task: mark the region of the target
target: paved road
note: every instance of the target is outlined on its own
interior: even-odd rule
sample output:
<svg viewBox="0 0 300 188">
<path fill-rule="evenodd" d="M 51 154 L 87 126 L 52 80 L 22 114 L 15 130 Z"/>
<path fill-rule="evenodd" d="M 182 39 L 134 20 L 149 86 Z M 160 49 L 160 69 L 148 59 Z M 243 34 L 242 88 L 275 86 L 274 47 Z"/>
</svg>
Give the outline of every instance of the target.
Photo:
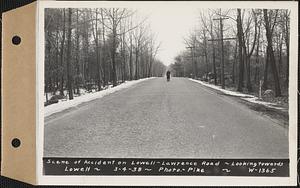
<svg viewBox="0 0 300 188">
<path fill-rule="evenodd" d="M 131 87 L 101 98 L 81 105 L 76 108 L 50 116 L 45 119 L 45 156 L 90 157 L 158 157 L 175 158 L 179 157 L 186 158 L 283 158 L 288 157 L 288 131 L 279 125 L 275 121 L 261 115 L 230 97 L 219 94 L 199 84 L 184 78 L 172 78 L 171 82 L 166 82 L 164 78 L 156 78 L 142 82 Z"/>
</svg>

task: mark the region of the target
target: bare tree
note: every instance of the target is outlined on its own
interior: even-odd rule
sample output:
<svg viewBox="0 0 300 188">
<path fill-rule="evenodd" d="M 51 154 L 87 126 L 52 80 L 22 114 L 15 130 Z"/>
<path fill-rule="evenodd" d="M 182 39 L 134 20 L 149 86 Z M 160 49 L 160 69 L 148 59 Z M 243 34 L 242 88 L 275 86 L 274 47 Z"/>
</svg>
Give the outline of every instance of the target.
<svg viewBox="0 0 300 188">
<path fill-rule="evenodd" d="M 255 48 L 256 43 L 257 39 L 257 32 L 258 28 L 257 13 L 253 10 L 251 10 L 251 14 L 250 12 L 248 18 L 246 25 L 246 27 L 245 31 L 242 31 L 243 47 L 244 56 L 245 60 L 246 70 L 246 85 L 248 92 L 252 92 L 253 90 L 251 82 L 251 77 L 250 60 Z M 250 30 L 252 19 L 254 19 L 254 31 L 252 45 L 250 48 L 250 40 L 251 34 Z"/>
<path fill-rule="evenodd" d="M 93 27 L 93 35 L 95 43 L 96 62 L 96 75 L 98 90 L 99 92 L 101 89 L 101 81 L 102 83 L 101 76 L 101 70 L 102 68 L 100 60 L 101 43 L 99 41 L 99 33 L 101 32 L 98 26 L 99 18 L 98 16 L 99 14 L 97 7 L 95 10 L 95 23 Z"/>
<path fill-rule="evenodd" d="M 155 58 L 159 47 L 156 42 L 156 39 L 150 29 L 149 25 L 145 25 L 146 18 L 140 21 L 136 11 L 119 8 L 111 8 L 91 9 L 46 9 L 45 14 L 45 78 L 45 93 L 53 92 L 55 96 L 58 89 L 62 98 L 67 89 L 69 98 L 72 99 L 74 93 L 80 94 L 80 87 L 88 92 L 93 92 L 95 89 L 99 91 L 111 81 L 114 86 L 119 83 L 117 81 L 120 77 L 123 82 L 128 79 L 132 79 L 134 76 L 138 78 L 154 75 L 161 75 L 161 70 L 165 70 L 164 65 Z M 134 61 L 136 61 L 136 65 L 134 67 Z M 47 95 L 47 102 L 49 96 Z"/>
<path fill-rule="evenodd" d="M 208 26 L 207 19 L 202 12 L 201 14 L 200 12 L 200 17 L 202 25 L 202 27 L 201 31 L 200 31 L 202 35 L 201 37 L 203 42 L 201 43 L 203 43 L 202 48 L 204 53 L 203 55 L 205 58 L 206 69 L 206 73 L 205 77 L 208 78 L 208 74 L 210 70 L 209 70 L 208 53 L 208 46 L 207 44 L 208 38 L 207 36 L 209 32 Z M 212 39 L 210 40 L 213 40 L 214 36 L 213 38 L 213 33 L 211 32 L 210 34 Z M 216 83 L 216 78 L 215 81 Z M 212 25 L 211 26 L 212 28 Z M 214 49 L 213 50 L 214 52 Z"/>
<path fill-rule="evenodd" d="M 267 56 L 269 57 L 269 61 L 271 68 L 274 82 L 275 88 L 275 95 L 276 97 L 281 96 L 281 92 L 279 80 L 275 58 L 273 48 L 273 33 L 276 22 L 278 11 L 279 10 L 270 10 L 264 9 L 263 11 L 264 15 L 265 27 L 266 31 L 267 45 Z"/>
<path fill-rule="evenodd" d="M 112 72 L 113 86 L 116 86 L 117 84 L 116 64 L 116 50 L 118 46 L 118 44 L 117 37 L 122 34 L 125 32 L 122 32 L 118 32 L 119 27 L 122 20 L 127 18 L 133 15 L 135 13 L 134 12 L 124 8 L 120 9 L 121 8 L 111 8 L 109 9 L 103 9 L 103 11 L 105 14 L 109 22 L 109 25 L 106 25 L 103 21 L 104 26 L 106 26 L 106 28 L 110 29 L 112 33 L 112 45 L 110 53 L 111 57 L 112 65 Z M 134 28 L 131 28 L 126 31 L 127 32 L 133 29 Z"/>
<path fill-rule="evenodd" d="M 144 25 L 140 25 L 137 29 L 134 30 L 133 39 L 134 37 L 135 45 L 134 47 L 135 51 L 135 80 L 139 79 L 139 54 L 141 50 L 141 48 L 143 44 L 144 39 L 144 35 L 146 31 L 146 29 Z"/>
</svg>

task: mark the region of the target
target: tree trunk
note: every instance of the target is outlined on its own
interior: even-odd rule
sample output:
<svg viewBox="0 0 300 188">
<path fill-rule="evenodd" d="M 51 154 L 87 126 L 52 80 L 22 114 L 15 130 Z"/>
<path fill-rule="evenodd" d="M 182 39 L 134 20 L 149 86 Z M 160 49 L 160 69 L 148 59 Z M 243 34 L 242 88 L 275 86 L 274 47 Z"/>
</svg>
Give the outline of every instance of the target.
<svg viewBox="0 0 300 188">
<path fill-rule="evenodd" d="M 245 40 L 243 40 L 243 48 L 244 60 L 246 71 L 246 87 L 248 92 L 252 92 L 251 78 L 250 75 L 251 74 L 250 69 L 250 56 L 251 55 L 247 54 L 247 50 L 245 42 Z"/>
<path fill-rule="evenodd" d="M 100 75 L 101 69 L 100 54 L 100 50 L 98 38 L 98 9 L 96 9 L 96 18 L 95 22 L 96 20 L 95 27 L 95 40 L 96 50 L 95 48 L 96 56 L 96 65 L 97 69 L 96 72 L 97 86 L 99 92 L 101 89 L 101 73 Z"/>
<path fill-rule="evenodd" d="M 60 95 L 64 96 L 64 62 L 63 64 L 64 60 L 64 51 L 65 35 L 65 21 L 66 23 L 65 9 L 63 9 L 63 30 L 61 46 L 60 56 L 61 68 L 61 76 L 60 91 Z"/>
<path fill-rule="evenodd" d="M 267 9 L 264 9 L 263 12 L 264 12 L 264 16 L 266 32 L 266 36 L 268 45 L 267 46 L 269 54 L 270 60 L 270 64 L 272 72 L 272 74 L 275 86 L 275 96 L 277 97 L 281 96 L 281 92 L 279 80 L 276 64 L 273 50 L 272 43 L 272 33 L 269 21 L 268 13 Z"/>
<path fill-rule="evenodd" d="M 73 98 L 73 91 L 72 87 L 73 83 L 72 69 L 71 62 L 71 31 L 72 33 L 71 27 L 72 9 L 70 8 L 68 8 L 68 14 L 69 12 L 68 19 L 68 28 L 67 45 L 67 79 L 68 77 L 67 81 L 68 89 L 69 99 L 72 100 Z"/>
<path fill-rule="evenodd" d="M 102 25 L 102 38 L 103 44 L 102 55 L 102 59 L 103 75 L 103 84 L 104 86 L 108 84 L 107 68 L 106 61 L 106 45 L 105 32 L 105 28 L 104 24 L 103 24 Z M 105 23 L 104 22 L 104 20 L 103 11 L 101 8 L 101 15 L 102 23 Z"/>
<path fill-rule="evenodd" d="M 287 46 L 286 47 L 286 63 L 287 61 L 286 66 L 286 85 L 288 89 L 289 83 L 289 41 L 288 43 L 289 39 L 287 39 L 286 42 Z"/>
<path fill-rule="evenodd" d="M 235 84 L 235 73 L 237 58 L 237 48 L 238 44 L 236 42 L 234 54 L 234 58 L 232 68 L 232 84 Z"/>
<path fill-rule="evenodd" d="M 53 95 L 55 95 L 57 90 L 59 89 L 59 76 L 60 76 L 58 71 L 59 69 L 58 70 L 59 66 L 59 40 L 58 35 L 59 37 L 59 31 L 57 27 L 56 38 L 56 57 L 55 55 L 56 59 L 55 68 L 56 69 L 55 74 L 55 80 L 56 84 L 54 92 L 53 90 Z"/>
<path fill-rule="evenodd" d="M 79 94 L 80 94 L 79 81 L 80 77 L 80 73 L 79 56 L 79 27 L 78 29 L 79 21 L 79 12 L 77 8 L 76 13 L 76 79 L 77 77 L 76 82 L 76 93 Z"/>
<path fill-rule="evenodd" d="M 139 75 L 137 74 L 139 74 L 138 65 L 138 50 L 136 50 L 135 55 L 135 80 L 138 80 L 139 79 Z M 137 46 L 136 48 L 138 48 Z"/>
<path fill-rule="evenodd" d="M 211 22 L 210 26 L 210 30 L 212 42 L 212 49 L 213 47 L 212 52 L 213 52 L 212 55 L 213 66 L 214 76 L 214 84 L 217 85 L 217 77 L 216 64 L 215 60 L 216 56 L 215 51 L 214 38 L 213 29 L 213 25 Z"/>
<path fill-rule="evenodd" d="M 149 66 L 148 73 L 147 77 L 151 77 L 152 75 L 152 64 L 153 58 L 151 56 L 153 55 L 150 55 L 149 62 Z"/>
<path fill-rule="evenodd" d="M 246 77 L 247 89 L 248 92 L 252 92 L 253 90 L 251 82 L 251 76 L 250 63 L 250 59 L 248 56 L 246 59 L 246 67 L 247 73 Z"/>
<path fill-rule="evenodd" d="M 278 64 L 279 68 L 278 66 L 279 70 L 278 68 L 279 74 L 279 78 L 283 77 L 281 76 L 282 74 L 282 40 L 280 35 L 280 37 L 278 47 L 277 52 L 278 50 Z"/>
<path fill-rule="evenodd" d="M 268 77 L 269 60 L 270 59 L 269 56 L 269 50 L 267 47 L 266 52 L 266 58 L 264 72 L 264 79 L 263 84 L 262 86 L 264 90 L 267 90 L 269 88 Z"/>
<path fill-rule="evenodd" d="M 286 64 L 287 62 L 286 69 L 286 78 L 285 80 L 287 89 L 289 86 L 289 52 L 290 54 L 289 49 L 290 49 L 289 44 L 289 18 L 288 11 L 290 10 L 286 10 L 285 17 L 286 15 L 285 26 L 285 36 L 286 52 Z"/>
<path fill-rule="evenodd" d="M 85 14 L 84 18 L 84 22 L 85 26 L 83 35 L 84 41 L 83 40 L 84 50 L 84 62 L 82 64 L 82 68 L 83 78 L 84 86 L 86 86 L 86 81 L 89 80 L 89 74 L 88 70 L 89 66 L 89 29 L 87 24 L 88 22 L 87 18 L 85 17 L 87 17 Z"/>
<path fill-rule="evenodd" d="M 214 77 L 214 84 L 217 85 L 217 80 L 218 82 L 217 77 L 216 63 L 215 60 L 216 57 L 215 52 L 215 48 L 213 43 L 213 63 Z"/>
<path fill-rule="evenodd" d="M 125 39 L 125 34 L 126 33 L 122 34 L 122 46 L 121 51 L 122 49 L 122 82 L 125 82 L 126 78 L 126 57 L 125 44 L 126 46 Z"/>
<path fill-rule="evenodd" d="M 116 34 L 117 30 L 116 32 L 117 27 L 116 29 L 116 25 L 117 24 L 113 23 L 113 37 L 112 52 L 111 54 L 112 58 L 112 73 L 113 87 L 116 86 L 117 86 L 117 81 L 116 66 L 116 60 L 115 56 L 116 50 L 116 36 L 117 38 Z"/>
<path fill-rule="evenodd" d="M 252 12 L 254 19 L 255 24 L 254 29 L 255 29 L 254 33 L 254 37 L 251 49 L 249 44 L 250 40 L 251 39 L 247 40 L 247 46 L 246 48 L 245 34 L 242 35 L 243 39 L 244 55 L 245 53 L 246 71 L 247 69 L 246 76 L 247 88 L 248 92 L 253 92 L 253 90 L 251 80 L 251 65 L 250 67 L 251 61 L 251 57 L 255 48 L 257 37 L 257 30 L 258 26 L 257 21 L 257 16 L 254 10 L 252 10 Z M 250 35 L 249 33 L 248 35 Z"/>
<path fill-rule="evenodd" d="M 133 78 L 133 60 L 132 59 L 133 51 L 132 46 L 133 48 L 132 39 L 132 35 L 130 32 L 130 45 L 129 60 L 129 68 L 130 80 L 134 79 Z"/>
<path fill-rule="evenodd" d="M 260 38 L 261 28 L 259 25 L 258 32 L 257 41 L 256 52 L 255 67 L 255 71 L 254 80 L 257 85 L 261 84 L 260 83 L 260 65 L 259 58 L 260 42 Z"/>
<path fill-rule="evenodd" d="M 194 45 L 190 48 L 191 50 L 192 62 L 194 65 L 194 79 L 197 79 L 198 77 L 198 72 L 197 61 L 195 60 L 194 47 L 196 45 L 192 44 Z"/>
<path fill-rule="evenodd" d="M 225 64 L 224 59 L 224 50 L 223 35 L 223 28 L 222 17 L 220 20 L 220 28 L 221 44 L 221 85 L 222 89 L 225 89 L 225 71 L 224 73 L 225 69 L 224 71 Z"/>
<path fill-rule="evenodd" d="M 203 33 L 204 41 L 203 40 L 204 44 L 204 53 L 206 68 L 206 73 L 205 78 L 208 79 L 209 67 L 208 59 L 207 50 L 207 42 L 206 31 L 207 30 L 203 29 Z"/>
<path fill-rule="evenodd" d="M 239 45 L 239 74 L 238 87 L 237 91 L 241 92 L 243 91 L 244 83 L 244 64 L 243 51 L 242 47 L 243 45 L 242 30 L 241 13 L 241 9 L 237 9 L 237 33 Z"/>
<path fill-rule="evenodd" d="M 259 85 L 260 80 L 259 69 L 260 71 L 259 67 L 260 63 L 259 62 L 259 53 L 260 47 L 259 49 L 260 45 L 259 47 L 260 43 L 259 37 L 258 35 L 258 40 L 256 49 L 256 53 L 255 58 L 256 56 L 255 61 L 255 71 L 254 80 L 257 85 Z M 260 31 L 259 34 L 260 36 Z"/>
<path fill-rule="evenodd" d="M 46 60 L 47 60 L 46 64 L 48 64 L 49 69 L 51 66 L 51 49 L 50 34 L 48 29 L 47 34 L 47 42 L 45 46 L 46 50 Z M 48 76 L 46 77 L 45 75 L 45 88 L 46 98 L 46 102 L 48 102 L 48 92 L 49 92 L 53 91 L 51 89 L 51 79 L 52 73 L 51 75 L 50 69 Z"/>
</svg>

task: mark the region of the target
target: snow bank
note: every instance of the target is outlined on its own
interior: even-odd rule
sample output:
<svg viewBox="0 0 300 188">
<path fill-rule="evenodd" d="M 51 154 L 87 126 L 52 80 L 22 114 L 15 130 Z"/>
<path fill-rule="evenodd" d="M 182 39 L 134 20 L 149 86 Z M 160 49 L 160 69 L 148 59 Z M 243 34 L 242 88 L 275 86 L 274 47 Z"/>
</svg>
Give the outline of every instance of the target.
<svg viewBox="0 0 300 188">
<path fill-rule="evenodd" d="M 69 108 L 74 107 L 82 103 L 90 101 L 96 99 L 101 98 L 106 95 L 110 94 L 123 89 L 131 87 L 131 86 L 146 80 L 152 79 L 155 77 L 150 77 L 152 78 L 147 78 L 136 80 L 131 81 L 127 81 L 115 87 L 109 87 L 108 89 L 100 91 L 93 93 L 91 93 L 76 97 L 72 100 L 59 101 L 58 103 L 52 104 L 48 106 L 44 107 L 44 115 L 45 117 L 55 113 Z"/>
<path fill-rule="evenodd" d="M 271 108 L 283 111 L 287 111 L 288 110 L 282 107 L 278 107 L 276 103 L 272 103 L 259 100 L 259 98 L 255 97 L 251 98 L 241 98 L 249 102 L 263 105 L 268 107 Z"/>
<path fill-rule="evenodd" d="M 287 111 L 288 110 L 282 107 L 278 107 L 276 103 L 272 103 L 263 101 L 261 100 L 257 97 L 253 95 L 245 94 L 235 91 L 231 91 L 223 89 L 219 86 L 217 86 L 206 83 L 205 82 L 193 79 L 190 78 L 191 81 L 199 83 L 207 87 L 209 87 L 215 89 L 224 93 L 225 94 L 233 96 L 240 97 L 240 98 L 249 102 L 266 106 L 266 107 L 275 109 L 283 111 Z"/>
<path fill-rule="evenodd" d="M 218 90 L 228 95 L 240 97 L 255 97 L 252 95 L 244 94 L 239 92 L 226 90 L 221 88 L 219 87 L 221 86 L 217 86 L 206 83 L 205 82 L 193 79 L 190 78 L 189 80 L 196 82 L 208 87 Z"/>
</svg>

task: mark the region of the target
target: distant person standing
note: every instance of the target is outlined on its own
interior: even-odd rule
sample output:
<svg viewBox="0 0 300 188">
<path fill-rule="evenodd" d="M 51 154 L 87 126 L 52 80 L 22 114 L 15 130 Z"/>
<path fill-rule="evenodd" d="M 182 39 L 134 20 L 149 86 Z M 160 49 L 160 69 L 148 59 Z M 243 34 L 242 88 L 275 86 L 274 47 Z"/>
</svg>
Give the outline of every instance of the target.
<svg viewBox="0 0 300 188">
<path fill-rule="evenodd" d="M 169 70 L 166 72 L 167 80 L 168 81 L 170 81 L 170 74 L 171 74 Z"/>
</svg>

